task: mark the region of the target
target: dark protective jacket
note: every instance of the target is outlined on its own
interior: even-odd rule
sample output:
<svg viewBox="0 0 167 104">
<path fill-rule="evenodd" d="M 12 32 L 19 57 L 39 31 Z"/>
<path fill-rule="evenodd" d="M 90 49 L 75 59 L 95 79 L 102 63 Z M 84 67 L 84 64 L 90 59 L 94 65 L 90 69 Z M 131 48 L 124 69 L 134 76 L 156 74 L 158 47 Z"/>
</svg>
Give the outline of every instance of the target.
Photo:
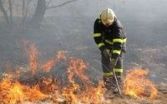
<svg viewBox="0 0 167 104">
<path fill-rule="evenodd" d="M 94 32 L 93 36 L 96 43 L 100 50 L 102 50 L 106 48 L 111 49 L 112 51 L 112 57 L 115 58 L 123 52 L 121 51 L 125 51 L 126 36 L 125 35 L 123 31 L 123 27 L 119 20 L 115 18 L 113 23 L 112 25 L 108 27 L 104 26 L 101 20 L 100 19 L 96 19 L 95 23 L 94 24 Z"/>
</svg>

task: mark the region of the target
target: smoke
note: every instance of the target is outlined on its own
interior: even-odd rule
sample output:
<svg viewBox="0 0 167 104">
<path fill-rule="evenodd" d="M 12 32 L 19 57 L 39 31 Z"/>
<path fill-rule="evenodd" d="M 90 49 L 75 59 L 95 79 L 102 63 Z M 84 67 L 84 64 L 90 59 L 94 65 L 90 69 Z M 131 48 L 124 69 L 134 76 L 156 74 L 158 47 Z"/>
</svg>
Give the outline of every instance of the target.
<svg viewBox="0 0 167 104">
<path fill-rule="evenodd" d="M 137 56 L 135 48 L 151 47 L 156 48 L 160 46 L 164 46 L 167 44 L 166 41 L 167 35 L 166 37 L 167 29 L 166 31 L 167 21 L 167 17 L 166 13 L 167 1 L 165 0 L 104 0 L 78 0 L 76 1 L 60 7 L 47 10 L 45 14 L 45 17 L 41 25 L 40 29 L 31 31 L 27 31 L 23 33 L 9 33 L 13 36 L 6 32 L 2 32 L 2 30 L 0 27 L 0 61 L 2 67 L 5 62 L 11 61 L 16 63 L 20 63 L 24 64 L 25 58 L 20 58 L 25 55 L 21 53 L 22 48 L 20 40 L 25 39 L 30 40 L 36 43 L 41 53 L 40 55 L 47 59 L 49 56 L 53 55 L 56 51 L 61 50 L 67 50 L 70 54 L 75 56 L 80 57 L 88 61 L 91 65 L 90 71 L 91 70 L 97 73 L 91 73 L 97 75 L 101 69 L 100 60 L 100 52 L 95 44 L 92 36 L 93 30 L 93 25 L 94 21 L 99 15 L 101 10 L 108 7 L 112 8 L 124 26 L 128 39 L 128 52 L 125 57 L 127 58 L 126 63 L 133 62 L 132 55 Z M 61 1 L 51 0 L 56 5 L 63 2 Z M 136 58 L 135 61 L 139 61 Z M 97 68 L 98 72 L 96 72 Z"/>
</svg>

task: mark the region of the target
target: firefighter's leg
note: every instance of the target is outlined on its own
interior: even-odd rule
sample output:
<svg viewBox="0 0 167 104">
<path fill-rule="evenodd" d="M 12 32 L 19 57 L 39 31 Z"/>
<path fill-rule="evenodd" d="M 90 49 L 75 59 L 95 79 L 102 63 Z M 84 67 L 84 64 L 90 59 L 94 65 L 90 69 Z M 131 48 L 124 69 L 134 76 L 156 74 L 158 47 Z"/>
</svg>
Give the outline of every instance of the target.
<svg viewBox="0 0 167 104">
<path fill-rule="evenodd" d="M 112 70 L 114 70 L 116 75 L 118 78 L 122 76 L 123 72 L 123 61 L 122 57 L 119 57 L 116 64 L 115 68 Z"/>
<path fill-rule="evenodd" d="M 110 90 L 111 88 L 111 79 L 113 75 L 113 73 L 110 69 L 109 64 L 110 66 L 110 57 L 105 57 L 101 52 L 101 57 L 102 55 L 101 59 L 103 72 L 103 77 L 104 85 L 107 90 Z"/>
</svg>

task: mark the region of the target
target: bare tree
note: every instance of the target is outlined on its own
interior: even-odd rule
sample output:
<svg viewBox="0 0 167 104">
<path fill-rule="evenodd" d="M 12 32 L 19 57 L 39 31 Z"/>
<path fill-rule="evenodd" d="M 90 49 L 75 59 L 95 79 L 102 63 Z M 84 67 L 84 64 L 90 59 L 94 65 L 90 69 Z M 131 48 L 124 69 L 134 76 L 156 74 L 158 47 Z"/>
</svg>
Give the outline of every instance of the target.
<svg viewBox="0 0 167 104">
<path fill-rule="evenodd" d="M 25 23 L 24 25 L 25 21 L 25 0 L 23 0 L 22 3 L 22 24 L 24 28 Z"/>
<path fill-rule="evenodd" d="M 28 27 L 35 28 L 39 28 L 42 22 L 45 15 L 46 11 L 50 9 L 54 9 L 59 7 L 64 6 L 67 4 L 71 3 L 78 0 L 74 0 L 64 1 L 63 3 L 56 5 L 52 5 L 53 0 L 14 0 L 0 0 L 0 10 L 2 13 L 5 19 L 6 23 L 10 25 L 11 27 L 14 23 L 23 28 L 24 29 L 25 26 L 28 25 Z M 23 18 L 19 20 L 21 21 L 19 22 L 18 19 L 15 19 L 14 16 L 16 17 Z M 21 25 L 19 24 L 20 23 L 21 23 Z"/>
<path fill-rule="evenodd" d="M 33 15 L 31 20 L 30 23 L 32 27 L 34 27 L 38 28 L 40 25 L 44 17 L 46 9 L 46 0 L 38 0 L 36 9 L 34 15 Z"/>
<path fill-rule="evenodd" d="M 61 4 L 57 5 L 52 5 L 47 7 L 47 9 L 54 9 L 65 5 L 71 3 L 75 1 L 78 1 L 76 0 L 70 0 L 68 1 L 67 1 Z"/>
<path fill-rule="evenodd" d="M 8 24 L 9 24 L 9 20 L 7 12 L 5 9 L 3 4 L 4 4 L 2 0 L 0 0 L 0 9 L 2 12 L 7 23 Z"/>
<path fill-rule="evenodd" d="M 7 1 L 9 2 L 9 12 L 10 22 L 10 26 L 12 26 L 13 22 L 13 8 L 12 1 L 11 0 Z"/>
</svg>

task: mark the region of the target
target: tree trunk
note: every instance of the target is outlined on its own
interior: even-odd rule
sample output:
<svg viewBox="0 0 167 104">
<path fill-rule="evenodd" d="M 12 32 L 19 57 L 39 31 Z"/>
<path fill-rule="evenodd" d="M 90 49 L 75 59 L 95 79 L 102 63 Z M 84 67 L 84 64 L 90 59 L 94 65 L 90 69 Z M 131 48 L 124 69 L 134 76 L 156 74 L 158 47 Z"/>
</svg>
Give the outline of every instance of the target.
<svg viewBox="0 0 167 104">
<path fill-rule="evenodd" d="M 0 9 L 2 12 L 7 23 L 8 25 L 9 23 L 9 18 L 7 13 L 5 9 L 4 8 L 2 0 L 0 0 Z"/>
<path fill-rule="evenodd" d="M 12 2 L 13 1 L 9 0 L 9 9 L 10 13 L 9 11 L 10 20 L 9 23 L 10 21 L 10 25 L 12 28 L 13 20 L 13 11 Z"/>
<path fill-rule="evenodd" d="M 38 0 L 36 9 L 34 15 L 33 14 L 32 18 L 30 22 L 30 26 L 32 26 L 32 28 L 39 28 L 42 21 L 44 17 L 46 9 L 46 0 Z"/>
<path fill-rule="evenodd" d="M 26 13 L 25 8 L 25 0 L 23 0 L 22 3 L 22 27 L 24 31 L 25 21 L 25 11 Z"/>
</svg>

